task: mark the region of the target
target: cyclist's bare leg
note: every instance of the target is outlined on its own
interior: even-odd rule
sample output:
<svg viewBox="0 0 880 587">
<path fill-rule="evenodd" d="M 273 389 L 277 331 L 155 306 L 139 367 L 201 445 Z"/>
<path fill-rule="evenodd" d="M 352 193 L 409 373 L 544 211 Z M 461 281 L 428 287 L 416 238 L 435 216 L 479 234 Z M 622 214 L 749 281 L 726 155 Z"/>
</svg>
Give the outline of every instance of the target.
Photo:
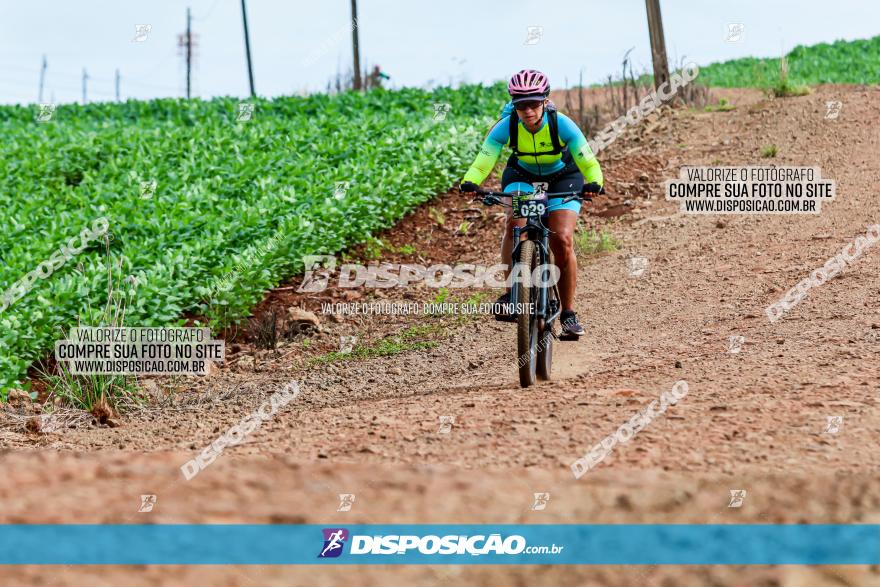
<svg viewBox="0 0 880 587">
<path fill-rule="evenodd" d="M 572 310 L 576 291 L 577 269 L 577 261 L 573 246 L 573 237 L 576 225 L 578 214 L 571 210 L 560 210 L 549 213 L 548 227 L 551 231 L 550 238 L 550 247 L 554 257 L 554 262 L 560 268 L 559 294 L 560 292 L 562 310 Z"/>
</svg>

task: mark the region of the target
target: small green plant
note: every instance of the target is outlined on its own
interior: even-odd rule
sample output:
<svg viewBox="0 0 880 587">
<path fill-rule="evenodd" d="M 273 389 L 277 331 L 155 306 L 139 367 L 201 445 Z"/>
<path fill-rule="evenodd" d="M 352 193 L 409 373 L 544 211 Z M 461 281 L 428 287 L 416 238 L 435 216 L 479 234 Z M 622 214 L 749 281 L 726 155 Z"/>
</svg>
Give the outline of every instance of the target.
<svg viewBox="0 0 880 587">
<path fill-rule="evenodd" d="M 728 103 L 728 100 L 722 97 L 717 104 L 714 104 L 705 106 L 704 110 L 708 112 L 725 112 L 733 110 L 736 108 L 734 105 Z"/>
<path fill-rule="evenodd" d="M 364 245 L 364 256 L 369 260 L 377 260 L 381 258 L 383 249 L 386 248 L 382 240 L 371 236 Z"/>
<path fill-rule="evenodd" d="M 59 398 L 68 406 L 92 412 L 99 420 L 104 421 L 113 415 L 114 411 L 118 412 L 135 407 L 145 402 L 144 394 L 138 389 L 136 377 L 125 375 L 95 374 L 79 375 L 71 373 L 70 366 L 64 361 L 59 361 L 53 371 L 41 363 L 37 370 L 48 386 L 49 393 L 48 404 L 55 397 Z M 85 314 L 85 326 L 121 328 L 125 326 L 126 303 L 132 293 L 113 287 L 112 266 L 108 271 L 108 300 L 102 309 L 93 309 L 90 304 Z"/>
<path fill-rule="evenodd" d="M 442 327 L 438 325 L 429 325 L 425 326 L 415 326 L 404 330 L 397 335 L 389 336 L 372 345 L 357 345 L 349 352 L 331 352 L 314 358 L 309 361 L 309 365 L 329 363 L 340 360 L 353 359 L 368 359 L 378 357 L 395 355 L 406 352 L 429 349 L 436 347 L 438 343 L 426 339 L 442 331 Z"/>
<path fill-rule="evenodd" d="M 418 338 L 423 338 L 436 335 L 442 332 L 442 325 L 428 325 L 412 326 L 401 332 L 399 336 L 405 340 L 412 340 Z"/>
<path fill-rule="evenodd" d="M 465 300 L 460 307 L 461 309 L 454 322 L 457 327 L 466 324 L 476 322 L 482 320 L 485 316 L 475 311 L 481 304 L 489 302 L 490 294 L 486 292 L 476 292 Z M 466 309 L 465 306 L 471 307 Z"/>
<path fill-rule="evenodd" d="M 460 234 L 464 235 L 468 234 L 469 230 L 472 225 L 472 222 L 466 221 L 462 221 L 458 228 L 457 232 Z"/>
<path fill-rule="evenodd" d="M 430 207 L 428 213 L 430 218 L 435 221 L 438 225 L 443 226 L 445 223 L 445 217 L 444 213 L 436 208 Z"/>
<path fill-rule="evenodd" d="M 478 305 L 485 302 L 489 299 L 489 295 L 485 292 L 478 292 L 466 299 L 465 304 L 470 305 Z"/>
<path fill-rule="evenodd" d="M 777 156 L 778 150 L 778 146 L 770 144 L 761 148 L 761 156 L 765 158 L 773 158 Z"/>
<path fill-rule="evenodd" d="M 777 79 L 771 87 L 766 90 L 775 97 L 790 97 L 807 95 L 811 92 L 810 87 L 803 85 L 795 84 L 790 81 L 788 71 L 787 59 L 783 57 L 780 62 L 779 75 Z"/>
<path fill-rule="evenodd" d="M 412 245 L 403 245 L 396 249 L 397 253 L 405 255 L 411 255 L 416 253 L 416 248 Z"/>
<path fill-rule="evenodd" d="M 440 288 L 434 298 L 433 303 L 436 304 L 441 304 L 445 302 L 449 296 L 449 292 L 447 288 Z"/>
<path fill-rule="evenodd" d="M 311 346 L 311 339 L 304 339 L 302 342 L 302 348 L 305 349 L 309 349 Z"/>
<path fill-rule="evenodd" d="M 604 252 L 609 252 L 617 250 L 619 244 L 616 238 L 608 231 L 604 229 L 600 231 L 592 229 L 585 229 L 581 223 L 578 223 L 578 229 L 575 234 L 574 241 L 574 245 L 577 255 L 582 256 L 592 255 Z"/>
</svg>

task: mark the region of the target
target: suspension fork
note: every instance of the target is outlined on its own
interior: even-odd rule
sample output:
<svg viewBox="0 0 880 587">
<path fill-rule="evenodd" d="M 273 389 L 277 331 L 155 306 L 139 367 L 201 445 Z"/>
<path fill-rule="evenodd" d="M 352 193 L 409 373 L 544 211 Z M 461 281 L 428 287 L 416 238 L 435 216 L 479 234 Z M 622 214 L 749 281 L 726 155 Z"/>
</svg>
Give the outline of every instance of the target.
<svg viewBox="0 0 880 587">
<path fill-rule="evenodd" d="M 542 226 L 541 229 L 540 239 L 536 240 L 538 251 L 538 265 L 541 269 L 540 276 L 541 284 L 537 286 L 538 295 L 535 310 L 535 316 L 546 319 L 548 312 L 549 300 L 548 287 L 544 285 L 546 268 L 550 257 L 548 248 L 549 232 L 547 228 Z"/>
<path fill-rule="evenodd" d="M 552 323 L 558 318 L 561 313 L 561 300 L 557 282 L 550 286 L 545 285 L 545 277 L 549 277 L 544 269 L 541 273 L 542 284 L 539 286 L 538 305 L 536 309 L 536 315 L 543 318 L 545 322 L 545 329 L 549 330 L 552 326 Z M 549 245 L 549 238 L 550 230 L 542 224 L 540 227 L 540 240 L 537 241 L 539 252 L 540 267 L 548 267 L 551 256 Z M 559 305 L 554 309 L 550 308 L 550 293 L 551 289 Z"/>
</svg>

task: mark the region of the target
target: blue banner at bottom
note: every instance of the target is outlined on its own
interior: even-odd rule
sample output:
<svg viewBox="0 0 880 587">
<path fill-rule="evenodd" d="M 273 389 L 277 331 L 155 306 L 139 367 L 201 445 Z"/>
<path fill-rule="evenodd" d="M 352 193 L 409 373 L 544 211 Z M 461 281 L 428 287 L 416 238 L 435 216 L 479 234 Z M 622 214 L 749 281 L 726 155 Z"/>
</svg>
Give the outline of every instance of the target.
<svg viewBox="0 0 880 587">
<path fill-rule="evenodd" d="M 880 525 L 478 525 L 4 525 L 0 525 L 0 564 L 259 564 L 282 565 L 305 564 L 494 564 L 633 565 L 880 564 Z"/>
</svg>

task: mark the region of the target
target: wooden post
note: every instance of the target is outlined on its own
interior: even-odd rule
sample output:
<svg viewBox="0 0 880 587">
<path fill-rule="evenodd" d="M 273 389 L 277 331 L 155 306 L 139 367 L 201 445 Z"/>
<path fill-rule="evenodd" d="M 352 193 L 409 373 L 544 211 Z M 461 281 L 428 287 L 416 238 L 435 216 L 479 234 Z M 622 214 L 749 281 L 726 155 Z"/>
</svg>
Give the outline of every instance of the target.
<svg viewBox="0 0 880 587">
<path fill-rule="evenodd" d="M 669 73 L 659 0 L 646 0 L 647 13 L 652 56 L 654 75 L 654 82 L 655 88 L 659 88 L 663 83 L 669 82 Z"/>
<path fill-rule="evenodd" d="M 191 22 L 191 11 L 188 6 L 187 11 L 186 45 L 186 95 L 187 99 L 191 98 L 191 80 L 192 58 L 192 45 Z"/>
<path fill-rule="evenodd" d="M 353 82 L 355 90 L 361 90 L 363 86 L 360 68 L 359 45 L 359 38 L 356 0 L 351 0 L 352 35 L 353 49 L 353 66 L 354 78 Z"/>
<path fill-rule="evenodd" d="M 242 15 L 243 21 L 245 44 L 250 90 L 251 98 L 255 97 L 255 89 L 251 54 L 247 18 L 245 0 L 241 0 Z"/>
</svg>

